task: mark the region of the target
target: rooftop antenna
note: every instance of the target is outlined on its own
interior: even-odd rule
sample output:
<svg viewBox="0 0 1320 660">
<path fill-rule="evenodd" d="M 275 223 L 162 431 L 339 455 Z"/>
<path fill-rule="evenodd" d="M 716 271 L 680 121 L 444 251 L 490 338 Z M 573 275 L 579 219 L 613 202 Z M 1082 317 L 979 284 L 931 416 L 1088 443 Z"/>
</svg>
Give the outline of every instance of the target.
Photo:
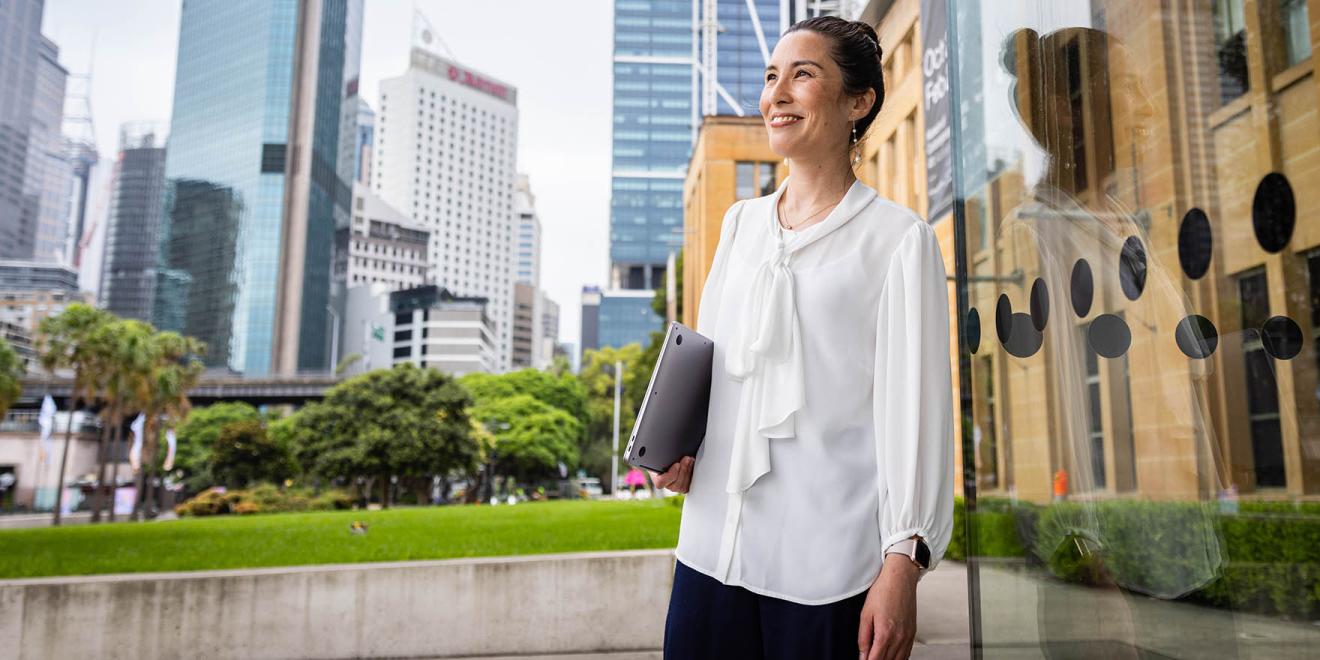
<svg viewBox="0 0 1320 660">
<path fill-rule="evenodd" d="M 90 184 L 91 172 L 99 160 L 91 100 L 92 81 L 98 32 L 93 32 L 86 74 L 70 73 L 67 79 L 64 118 L 62 129 L 65 136 L 67 153 L 77 182 L 75 193 L 75 203 L 72 207 L 73 230 L 69 252 L 74 269 L 80 268 L 84 250 L 90 239 L 90 232 L 86 225 L 88 199 L 90 195 Z"/>
</svg>

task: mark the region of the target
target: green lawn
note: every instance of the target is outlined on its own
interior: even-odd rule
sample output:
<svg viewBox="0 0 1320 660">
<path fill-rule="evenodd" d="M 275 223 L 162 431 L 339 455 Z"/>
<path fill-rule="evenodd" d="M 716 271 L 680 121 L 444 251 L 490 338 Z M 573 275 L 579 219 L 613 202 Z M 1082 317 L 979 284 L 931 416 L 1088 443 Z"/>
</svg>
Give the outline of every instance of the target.
<svg viewBox="0 0 1320 660">
<path fill-rule="evenodd" d="M 0 531 L 0 578 L 220 569 L 338 563 L 366 562 L 675 547 L 681 509 L 662 500 L 632 501 L 556 501 L 505 506 L 460 506 L 198 518 L 146 523 L 123 523 Z M 370 525 L 367 535 L 351 535 L 350 524 L 357 519 Z"/>
</svg>

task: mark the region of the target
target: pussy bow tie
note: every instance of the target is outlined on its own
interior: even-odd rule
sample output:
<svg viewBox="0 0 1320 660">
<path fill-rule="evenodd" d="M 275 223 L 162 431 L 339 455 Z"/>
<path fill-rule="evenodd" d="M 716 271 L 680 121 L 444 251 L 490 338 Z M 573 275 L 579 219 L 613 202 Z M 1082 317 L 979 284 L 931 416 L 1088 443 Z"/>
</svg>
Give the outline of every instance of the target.
<svg viewBox="0 0 1320 660">
<path fill-rule="evenodd" d="M 746 490 L 762 475 L 770 471 L 769 442 L 771 438 L 795 437 L 795 414 L 805 406 L 805 392 L 800 340 L 794 294 L 794 279 L 788 263 L 791 253 L 781 237 L 774 251 L 758 266 L 745 302 L 734 342 L 725 359 L 726 370 L 733 379 L 743 381 L 735 428 L 727 492 L 736 493 Z"/>
</svg>

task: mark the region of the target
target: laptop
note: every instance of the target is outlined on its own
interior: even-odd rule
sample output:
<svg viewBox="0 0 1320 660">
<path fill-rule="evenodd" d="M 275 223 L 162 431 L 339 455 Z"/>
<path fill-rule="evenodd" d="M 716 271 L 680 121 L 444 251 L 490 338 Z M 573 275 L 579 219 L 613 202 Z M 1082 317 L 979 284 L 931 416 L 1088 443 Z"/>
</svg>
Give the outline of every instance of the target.
<svg viewBox="0 0 1320 660">
<path fill-rule="evenodd" d="M 631 465 L 662 473 L 684 456 L 695 456 L 705 435 L 710 393 L 714 344 L 712 340 L 677 322 L 670 322 L 653 373 L 625 450 L 625 461 Z"/>
</svg>

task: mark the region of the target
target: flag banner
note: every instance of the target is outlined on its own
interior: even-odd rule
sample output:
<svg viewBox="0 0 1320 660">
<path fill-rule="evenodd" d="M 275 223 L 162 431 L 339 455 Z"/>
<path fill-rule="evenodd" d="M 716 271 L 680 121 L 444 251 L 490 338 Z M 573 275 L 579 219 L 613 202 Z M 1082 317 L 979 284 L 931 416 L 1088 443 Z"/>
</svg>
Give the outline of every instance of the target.
<svg viewBox="0 0 1320 660">
<path fill-rule="evenodd" d="M 55 414 L 57 409 L 53 399 L 50 395 L 46 395 L 43 400 L 38 419 L 41 436 L 40 441 L 40 462 L 44 463 L 51 455 L 51 439 L 53 432 Z"/>
<path fill-rule="evenodd" d="M 137 471 L 140 466 L 140 458 L 144 432 L 145 416 L 140 413 L 130 427 L 133 437 L 133 441 L 129 453 L 129 461 L 133 471 Z"/>
<path fill-rule="evenodd" d="M 176 449 L 177 438 L 173 429 L 166 430 L 167 452 L 162 469 L 167 472 L 173 468 Z"/>
</svg>

